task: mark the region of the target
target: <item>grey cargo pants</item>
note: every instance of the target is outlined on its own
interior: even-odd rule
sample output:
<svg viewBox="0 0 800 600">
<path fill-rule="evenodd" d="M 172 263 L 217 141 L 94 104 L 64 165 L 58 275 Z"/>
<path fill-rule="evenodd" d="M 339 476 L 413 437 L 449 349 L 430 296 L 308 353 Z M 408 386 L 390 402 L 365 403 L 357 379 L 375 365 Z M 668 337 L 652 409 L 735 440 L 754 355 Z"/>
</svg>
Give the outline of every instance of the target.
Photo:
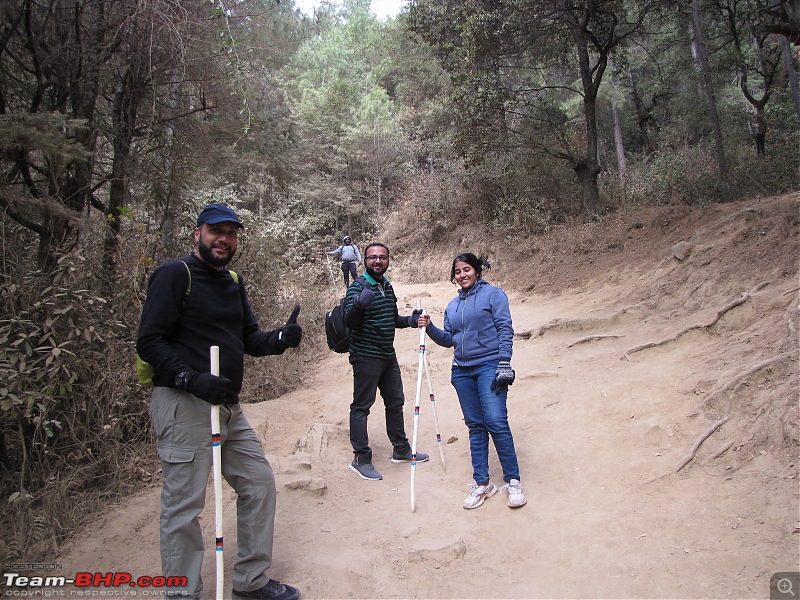
<svg viewBox="0 0 800 600">
<path fill-rule="evenodd" d="M 198 518 L 204 507 L 207 486 L 212 467 L 210 404 L 186 392 L 166 387 L 154 387 L 149 412 L 156 431 L 163 483 L 161 498 L 160 541 L 163 576 L 184 576 L 188 578 L 188 586 L 169 590 L 181 595 L 199 597 L 203 587 L 201 576 L 204 549 L 203 536 Z M 238 404 L 220 407 L 222 475 L 237 494 L 237 540 L 238 551 L 233 574 L 233 589 L 251 591 L 265 585 L 269 579 L 265 573 L 271 564 L 272 557 L 276 491 L 274 475 L 258 439 Z M 214 550 L 214 533 L 212 529 L 209 547 Z"/>
</svg>

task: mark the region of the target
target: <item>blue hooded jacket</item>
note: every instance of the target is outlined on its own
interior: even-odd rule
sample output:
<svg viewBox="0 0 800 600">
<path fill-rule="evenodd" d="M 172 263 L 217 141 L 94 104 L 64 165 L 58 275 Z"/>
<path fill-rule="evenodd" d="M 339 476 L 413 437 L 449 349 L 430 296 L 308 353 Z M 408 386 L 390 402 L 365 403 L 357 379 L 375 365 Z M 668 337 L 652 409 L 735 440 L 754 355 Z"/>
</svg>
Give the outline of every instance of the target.
<svg viewBox="0 0 800 600">
<path fill-rule="evenodd" d="M 445 311 L 443 329 L 439 329 L 431 323 L 427 328 L 427 333 L 434 342 L 443 347 L 455 347 L 453 366 L 471 367 L 490 362 L 511 361 L 514 330 L 513 329 L 508 298 L 505 292 L 480 278 L 469 290 L 460 290 L 458 296 L 449 303 Z"/>
</svg>

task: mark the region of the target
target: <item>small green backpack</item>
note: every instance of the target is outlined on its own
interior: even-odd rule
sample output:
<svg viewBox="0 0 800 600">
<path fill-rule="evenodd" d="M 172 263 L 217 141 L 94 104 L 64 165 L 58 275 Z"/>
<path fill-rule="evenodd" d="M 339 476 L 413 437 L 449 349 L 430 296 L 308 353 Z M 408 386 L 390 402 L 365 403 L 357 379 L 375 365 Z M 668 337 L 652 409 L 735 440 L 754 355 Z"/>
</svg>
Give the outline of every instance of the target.
<svg viewBox="0 0 800 600">
<path fill-rule="evenodd" d="M 135 363 L 136 372 L 141 385 L 147 387 L 151 387 L 153 384 L 154 369 L 150 364 L 141 359 L 137 352 Z M 185 261 L 181 261 L 186 268 L 189 277 L 189 281 L 185 295 L 183 304 L 184 306 L 191 290 L 191 271 Z M 237 286 L 239 282 L 238 274 L 232 270 L 228 270 Z"/>
</svg>

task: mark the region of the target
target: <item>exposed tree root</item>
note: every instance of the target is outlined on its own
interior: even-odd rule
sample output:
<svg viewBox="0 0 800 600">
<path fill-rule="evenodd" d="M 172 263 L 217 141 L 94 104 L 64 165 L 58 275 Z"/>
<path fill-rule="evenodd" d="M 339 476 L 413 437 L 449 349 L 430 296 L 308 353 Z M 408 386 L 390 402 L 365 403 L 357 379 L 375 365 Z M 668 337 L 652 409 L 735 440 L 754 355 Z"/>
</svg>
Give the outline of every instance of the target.
<svg viewBox="0 0 800 600">
<path fill-rule="evenodd" d="M 733 446 L 733 442 L 727 442 L 729 443 L 725 444 L 712 455 L 712 459 L 716 459 L 723 455 L 725 452 Z"/>
<path fill-rule="evenodd" d="M 711 392 L 701 403 L 698 407 L 698 411 L 706 406 L 713 400 L 722 394 L 737 387 L 743 380 L 757 372 L 776 363 L 791 357 L 791 352 L 786 352 L 763 361 L 734 376 L 719 388 Z"/>
<path fill-rule="evenodd" d="M 589 317 L 557 317 L 531 330 L 517 332 L 515 336 L 525 339 L 537 338 L 544 335 L 545 332 L 555 330 L 580 330 L 601 325 L 607 322 L 605 318 Z"/>
<path fill-rule="evenodd" d="M 796 359 L 793 352 L 786 352 L 760 362 L 737 374 L 709 394 L 692 414 L 696 414 L 717 399 L 726 392 L 736 392 L 740 385 L 755 373 L 772 365 L 788 359 Z M 755 415 L 752 420 L 750 429 L 745 442 L 738 442 L 732 441 L 724 444 L 712 454 L 711 458 L 716 459 L 720 457 L 733 447 L 735 451 L 748 444 L 752 444 L 757 432 L 757 424 L 774 409 L 774 400 L 767 400 L 755 409 Z M 718 422 L 698 438 L 691 450 L 677 467 L 676 473 L 692 460 L 700 444 L 730 417 L 726 417 Z M 774 420 L 783 424 L 789 418 L 789 410 L 795 408 L 794 403 L 790 400 L 783 415 Z"/>
<path fill-rule="evenodd" d="M 516 333 L 516 337 L 523 339 L 528 339 L 542 336 L 548 331 L 558 330 L 563 331 L 581 331 L 616 322 L 619 318 L 626 314 L 642 307 L 647 302 L 642 302 L 637 304 L 626 306 L 611 315 L 604 317 L 561 317 L 555 318 L 539 326 L 532 330 L 521 331 Z"/>
<path fill-rule="evenodd" d="M 797 286 L 793 288 L 784 293 L 783 295 L 788 295 L 800 290 L 800 286 Z"/>
<path fill-rule="evenodd" d="M 610 338 L 617 338 L 624 337 L 624 335 L 616 334 L 600 334 L 596 335 L 592 335 L 581 338 L 567 345 L 566 347 L 569 348 L 579 344 L 584 343 L 591 341 Z"/>
<path fill-rule="evenodd" d="M 715 325 L 725 313 L 732 309 L 745 303 L 750 299 L 750 292 L 743 292 L 740 297 L 730 302 L 718 310 L 715 316 L 709 322 L 691 325 L 684 328 L 674 335 L 656 342 L 650 342 L 636 346 L 626 351 L 621 358 L 628 359 L 629 355 L 642 350 L 649 348 L 667 344 L 675 341 L 688 332 L 698 329 L 708 329 Z"/>
<path fill-rule="evenodd" d="M 697 451 L 703 442 L 720 427 L 730 419 L 730 415 L 721 419 L 715 423 L 707 430 L 698 437 L 692 446 L 689 452 L 676 467 L 675 472 L 679 472 L 684 467 L 694 458 Z"/>
<path fill-rule="evenodd" d="M 748 292 L 751 295 L 755 294 L 771 283 L 770 281 L 765 281 L 758 284 Z"/>
</svg>

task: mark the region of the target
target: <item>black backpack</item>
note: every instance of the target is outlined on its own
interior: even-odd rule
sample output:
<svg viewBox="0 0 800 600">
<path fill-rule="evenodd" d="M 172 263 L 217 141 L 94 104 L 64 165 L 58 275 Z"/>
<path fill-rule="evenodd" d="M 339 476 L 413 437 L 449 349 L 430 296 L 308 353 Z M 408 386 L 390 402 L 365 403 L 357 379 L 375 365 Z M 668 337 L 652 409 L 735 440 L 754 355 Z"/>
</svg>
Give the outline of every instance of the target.
<svg viewBox="0 0 800 600">
<path fill-rule="evenodd" d="M 350 334 L 344 318 L 344 310 L 346 302 L 346 295 L 325 315 L 325 328 L 328 347 L 335 352 L 340 353 L 347 353 L 349 349 Z M 355 280 L 360 282 L 365 287 L 369 285 L 364 276 L 360 276 Z"/>
</svg>

